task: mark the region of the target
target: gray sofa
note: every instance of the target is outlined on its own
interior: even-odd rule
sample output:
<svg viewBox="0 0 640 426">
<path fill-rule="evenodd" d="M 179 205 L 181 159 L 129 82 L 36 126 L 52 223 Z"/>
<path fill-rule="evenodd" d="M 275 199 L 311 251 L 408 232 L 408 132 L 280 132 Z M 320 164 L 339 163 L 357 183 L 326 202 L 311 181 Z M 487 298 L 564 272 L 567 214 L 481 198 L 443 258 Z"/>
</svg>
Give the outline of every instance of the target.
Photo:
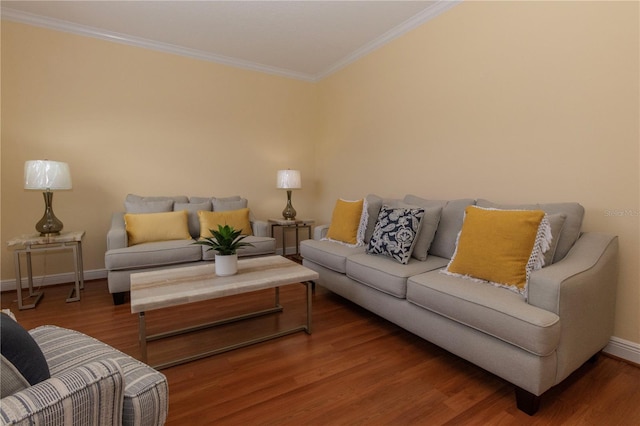
<svg viewBox="0 0 640 426">
<path fill-rule="evenodd" d="M 584 210 L 578 203 L 537 204 L 521 206 L 503 206 L 484 200 L 467 199 L 447 201 L 425 199 L 410 195 L 401 200 L 382 199 L 369 194 L 366 205 L 369 215 L 365 237 L 365 245 L 370 240 L 381 204 L 419 206 L 425 208 L 441 207 L 439 221 L 425 261 L 412 258 L 406 266 L 386 256 L 367 254 L 364 246 L 352 247 L 323 239 L 329 225 L 316 227 L 314 239 L 301 242 L 302 264 L 320 273 L 318 284 L 458 356 L 467 360 L 515 385 L 517 407 L 532 416 L 537 410 L 543 393 L 566 378 L 586 361 L 594 358 L 607 344 L 613 331 L 617 273 L 618 237 L 604 233 L 580 232 Z M 564 217 L 561 229 L 554 229 L 557 247 L 546 266 L 531 273 L 528 285 L 528 298 L 510 290 L 442 273 L 455 252 L 457 239 L 463 223 L 465 207 L 475 205 L 491 208 L 543 209 L 547 214 Z"/>
<path fill-rule="evenodd" d="M 129 194 L 124 201 L 125 211 L 113 213 L 110 229 L 107 234 L 107 250 L 105 254 L 105 266 L 107 270 L 109 292 L 113 295 L 114 305 L 125 303 L 126 293 L 130 291 L 130 277 L 132 273 L 185 266 L 205 261 L 214 261 L 215 252 L 207 251 L 207 247 L 192 244 L 200 235 L 200 224 L 197 212 L 201 210 L 208 211 L 229 211 L 248 208 L 248 201 L 240 196 L 219 198 L 213 197 L 209 198 L 180 196 L 163 196 L 145 197 Z M 184 239 L 148 242 L 129 246 L 124 217 L 126 213 L 153 213 L 177 211 L 188 211 L 188 228 L 192 239 Z M 251 243 L 254 247 L 247 247 L 238 251 L 238 256 L 253 256 L 274 254 L 276 249 L 275 239 L 271 237 L 268 222 L 256 220 L 251 215 L 251 226 L 253 235 L 246 237 L 245 241 Z"/>
</svg>

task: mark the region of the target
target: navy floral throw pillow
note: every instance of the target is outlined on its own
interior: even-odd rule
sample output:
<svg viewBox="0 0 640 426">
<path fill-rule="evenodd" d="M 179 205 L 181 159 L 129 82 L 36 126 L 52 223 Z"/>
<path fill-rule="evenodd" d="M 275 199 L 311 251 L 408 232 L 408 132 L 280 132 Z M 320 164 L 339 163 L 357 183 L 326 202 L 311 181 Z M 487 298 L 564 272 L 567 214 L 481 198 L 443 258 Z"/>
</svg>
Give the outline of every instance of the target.
<svg viewBox="0 0 640 426">
<path fill-rule="evenodd" d="M 367 247 L 367 253 L 384 255 L 392 258 L 402 264 L 407 264 L 411 256 L 424 214 L 424 209 L 416 207 L 415 208 L 401 207 L 391 207 L 384 204 L 379 213 L 372 237 Z"/>
</svg>

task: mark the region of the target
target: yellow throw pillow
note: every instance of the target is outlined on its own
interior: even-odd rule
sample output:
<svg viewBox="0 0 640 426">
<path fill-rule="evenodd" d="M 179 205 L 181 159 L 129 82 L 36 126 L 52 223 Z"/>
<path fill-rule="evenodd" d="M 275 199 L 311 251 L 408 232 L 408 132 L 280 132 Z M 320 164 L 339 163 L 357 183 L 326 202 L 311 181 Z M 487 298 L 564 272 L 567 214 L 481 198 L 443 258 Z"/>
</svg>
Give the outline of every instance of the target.
<svg viewBox="0 0 640 426">
<path fill-rule="evenodd" d="M 541 268 L 544 263 L 543 253 L 548 249 L 551 236 L 549 223 L 543 210 L 508 210 L 486 209 L 475 206 L 468 206 L 465 211 L 465 217 L 458 239 L 456 250 L 446 270 L 449 273 L 478 279 L 509 288 L 525 295 L 529 274 L 532 270 Z"/>
<path fill-rule="evenodd" d="M 327 233 L 326 238 L 332 240 L 342 242 L 351 245 L 363 244 L 358 239 L 358 231 L 360 226 L 363 209 L 364 200 L 350 201 L 338 199 L 333 210 L 331 222 Z"/>
<path fill-rule="evenodd" d="M 253 235 L 249 215 L 249 208 L 243 208 L 238 210 L 218 211 L 198 211 L 198 215 L 200 223 L 200 238 L 212 237 L 210 229 L 218 230 L 218 225 L 228 225 L 238 230 L 241 230 L 242 235 Z"/>
<path fill-rule="evenodd" d="M 186 210 L 172 212 L 150 213 L 137 214 L 133 213 L 124 214 L 125 226 L 127 233 L 129 246 L 149 242 L 175 240 L 191 239 L 188 227 L 188 214 Z"/>
</svg>

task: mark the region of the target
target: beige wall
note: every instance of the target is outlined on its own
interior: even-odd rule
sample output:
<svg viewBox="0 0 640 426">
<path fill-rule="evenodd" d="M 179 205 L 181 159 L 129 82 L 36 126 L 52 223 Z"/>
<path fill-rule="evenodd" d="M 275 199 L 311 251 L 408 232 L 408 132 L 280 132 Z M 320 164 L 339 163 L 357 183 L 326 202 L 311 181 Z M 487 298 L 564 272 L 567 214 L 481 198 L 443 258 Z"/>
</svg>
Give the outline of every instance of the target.
<svg viewBox="0 0 640 426">
<path fill-rule="evenodd" d="M 83 229 L 87 231 L 84 247 L 85 270 L 103 269 L 106 235 L 112 212 L 122 210 L 125 194 L 160 195 L 178 194 L 219 197 L 239 194 L 248 198 L 252 209 L 258 217 L 278 216 L 286 204 L 286 194 L 275 188 L 276 170 L 283 168 L 297 168 L 301 170 L 305 187 L 313 188 L 313 149 L 317 118 L 316 86 L 312 84 L 110 42 L 2 21 L 2 241 L 23 233 L 31 233 L 45 210 L 41 192 L 23 190 L 23 165 L 26 160 L 45 158 L 69 162 L 74 190 L 55 192 L 54 211 L 68 229 Z M 52 253 L 45 257 L 39 256 L 34 266 L 36 275 L 69 272 L 71 263 L 69 253 Z M 310 215 L 312 191 L 297 191 L 293 203 L 300 215 Z M 11 252 L 2 244 L 2 279 L 14 278 Z"/>
<path fill-rule="evenodd" d="M 3 21 L 2 45 L 2 241 L 17 233 L 30 232 L 42 213 L 42 195 L 22 190 L 22 166 L 25 160 L 45 157 L 70 162 L 75 189 L 54 195 L 55 212 L 70 229 L 87 229 L 86 269 L 102 269 L 106 232 L 111 211 L 120 210 L 125 193 L 211 195 L 245 194 L 259 217 L 277 215 L 284 206 L 284 195 L 272 187 L 276 169 L 293 166 L 302 169 L 305 189 L 294 194 L 298 214 L 327 222 L 337 197 L 358 198 L 372 192 L 387 197 L 410 193 L 431 198 L 482 197 L 501 202 L 531 202 L 578 201 L 586 207 L 584 229 L 616 233 L 620 238 L 620 278 L 615 336 L 640 344 L 639 240 L 640 232 L 638 3 L 464 2 L 432 21 L 399 38 L 316 85 Z M 9 252 L 2 248 L 2 279 L 14 277 Z M 220 166 L 219 159 L 233 157 L 234 163 Z M 57 266 L 49 259 L 47 271 Z M 69 271 L 64 263 L 56 269 Z"/>
<path fill-rule="evenodd" d="M 640 183 L 639 166 L 638 3 L 536 2 L 465 2 L 321 82 L 319 91 L 324 120 L 320 142 L 316 149 L 316 174 L 322 177 L 318 195 L 319 217 L 328 221 L 336 197 L 357 198 L 371 192 L 384 196 L 400 196 L 410 193 L 429 198 L 486 198 L 499 202 L 537 202 L 578 201 L 587 209 L 583 229 L 620 235 L 620 278 L 615 336 L 640 343 L 639 241 Z M 611 215 L 623 211 L 622 217 Z"/>
</svg>

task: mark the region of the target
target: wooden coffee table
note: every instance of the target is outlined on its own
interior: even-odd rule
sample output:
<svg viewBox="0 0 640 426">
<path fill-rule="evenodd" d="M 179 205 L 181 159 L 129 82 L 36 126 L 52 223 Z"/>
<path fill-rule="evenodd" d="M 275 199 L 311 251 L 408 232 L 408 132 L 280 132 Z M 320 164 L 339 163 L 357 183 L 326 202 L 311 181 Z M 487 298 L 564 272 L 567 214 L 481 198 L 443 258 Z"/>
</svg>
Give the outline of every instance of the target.
<svg viewBox="0 0 640 426">
<path fill-rule="evenodd" d="M 318 273 L 281 256 L 267 256 L 239 260 L 237 275 L 216 277 L 214 263 L 171 269 L 131 274 L 131 312 L 139 315 L 139 339 L 143 362 L 147 362 L 147 342 L 243 320 L 282 311 L 279 299 L 279 286 L 301 283 L 306 284 L 306 324 L 220 348 L 153 366 L 159 369 L 169 367 L 235 349 L 277 338 L 300 331 L 311 334 L 312 308 L 311 296 L 313 280 L 319 279 Z M 191 327 L 147 336 L 144 312 L 256 291 L 275 288 L 275 302 L 274 307 Z"/>
</svg>

